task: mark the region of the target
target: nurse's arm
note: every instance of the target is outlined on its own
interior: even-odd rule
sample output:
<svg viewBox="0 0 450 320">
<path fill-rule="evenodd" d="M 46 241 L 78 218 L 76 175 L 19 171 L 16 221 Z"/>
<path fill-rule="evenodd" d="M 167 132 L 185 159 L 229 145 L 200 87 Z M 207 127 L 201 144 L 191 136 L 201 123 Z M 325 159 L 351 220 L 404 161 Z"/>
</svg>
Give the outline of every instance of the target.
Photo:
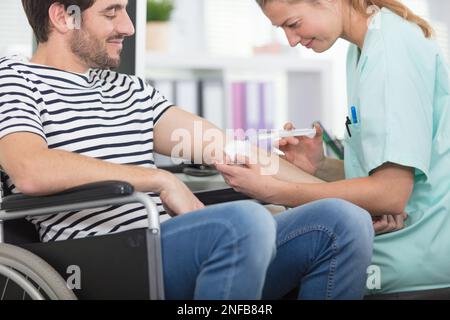
<svg viewBox="0 0 450 320">
<path fill-rule="evenodd" d="M 404 212 L 414 186 L 414 169 L 394 164 L 388 163 L 377 168 L 369 177 L 351 179 L 334 182 L 313 184 L 305 183 L 279 182 L 276 187 L 277 191 L 272 198 L 267 200 L 273 203 L 293 207 L 305 204 L 309 202 L 327 198 L 337 198 L 346 200 L 355 204 L 365 209 L 374 216 L 387 215 L 396 215 Z"/>
</svg>

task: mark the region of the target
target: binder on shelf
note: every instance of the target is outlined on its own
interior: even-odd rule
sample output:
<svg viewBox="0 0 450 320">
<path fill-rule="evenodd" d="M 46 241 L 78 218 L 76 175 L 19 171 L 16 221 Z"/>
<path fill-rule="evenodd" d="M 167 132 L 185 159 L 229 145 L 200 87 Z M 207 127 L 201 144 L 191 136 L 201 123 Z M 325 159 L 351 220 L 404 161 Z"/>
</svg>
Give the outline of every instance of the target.
<svg viewBox="0 0 450 320">
<path fill-rule="evenodd" d="M 273 129 L 273 122 L 275 103 L 275 89 L 273 83 L 269 82 L 250 82 L 236 82 L 231 84 L 232 120 L 232 125 L 234 129 L 242 129 L 246 130 L 251 129 Z"/>
<path fill-rule="evenodd" d="M 224 89 L 222 81 L 218 80 L 205 80 L 200 82 L 200 86 L 199 97 L 200 95 L 199 111 L 200 115 L 220 128 L 225 128 L 226 124 L 225 117 Z"/>
<path fill-rule="evenodd" d="M 246 125 L 245 129 L 262 129 L 260 121 L 261 119 L 260 106 L 261 102 L 260 97 L 260 88 L 259 83 L 255 82 L 248 82 L 246 88 L 247 89 L 246 96 Z"/>
<path fill-rule="evenodd" d="M 231 84 L 231 88 L 232 116 L 232 125 L 233 129 L 241 129 L 245 130 L 246 128 L 246 84 L 242 82 L 236 82 Z"/>
<path fill-rule="evenodd" d="M 175 83 L 175 104 L 179 107 L 189 112 L 194 114 L 199 115 L 199 108 L 198 85 L 198 81 L 194 79 L 184 80 L 177 80 Z"/>
<path fill-rule="evenodd" d="M 240 129 L 244 130 L 253 129 L 272 129 L 274 124 L 273 121 L 275 113 L 275 84 L 269 81 L 264 82 L 258 81 L 235 81 L 230 84 L 230 91 L 228 92 L 230 104 L 229 109 L 225 105 L 225 88 L 222 80 L 218 79 L 207 79 L 203 80 L 193 79 L 180 79 L 176 80 L 158 79 L 149 82 L 168 100 L 172 103 L 187 111 L 205 118 L 220 128 L 224 128 L 228 125 L 233 129 Z M 231 124 L 228 124 L 226 119 L 231 119 Z"/>
<path fill-rule="evenodd" d="M 274 118 L 276 105 L 275 104 L 275 85 L 271 82 L 263 82 L 265 83 L 260 83 L 259 87 L 260 99 L 260 129 L 270 129 L 274 128 Z"/>
</svg>

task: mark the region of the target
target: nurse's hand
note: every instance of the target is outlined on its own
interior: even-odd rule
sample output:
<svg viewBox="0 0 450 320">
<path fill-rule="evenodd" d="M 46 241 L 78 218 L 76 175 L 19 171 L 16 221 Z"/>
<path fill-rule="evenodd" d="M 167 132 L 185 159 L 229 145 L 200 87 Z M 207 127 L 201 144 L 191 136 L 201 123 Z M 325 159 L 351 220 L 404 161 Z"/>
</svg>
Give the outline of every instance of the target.
<svg viewBox="0 0 450 320">
<path fill-rule="evenodd" d="M 236 191 L 247 195 L 254 199 L 260 200 L 269 203 L 274 203 L 274 199 L 278 194 L 279 187 L 284 183 L 268 174 L 264 174 L 264 170 L 260 164 L 254 163 L 246 156 L 237 155 L 236 160 L 239 165 L 233 164 L 227 164 L 215 163 L 215 167 L 222 175 L 226 183 Z"/>
<path fill-rule="evenodd" d="M 407 213 L 404 213 L 400 215 L 388 215 L 372 217 L 374 230 L 376 235 L 379 235 L 387 233 L 394 232 L 400 230 L 404 228 L 404 222 L 408 217 Z"/>
<path fill-rule="evenodd" d="M 314 124 L 316 131 L 316 136 L 313 138 L 309 138 L 305 136 L 297 137 L 289 137 L 281 139 L 274 146 L 278 148 L 286 155 L 283 158 L 309 174 L 314 175 L 318 169 L 321 163 L 324 159 L 323 141 L 322 137 L 323 133 L 320 124 Z M 283 126 L 285 130 L 291 130 L 295 129 L 292 123 L 287 123 Z"/>
</svg>

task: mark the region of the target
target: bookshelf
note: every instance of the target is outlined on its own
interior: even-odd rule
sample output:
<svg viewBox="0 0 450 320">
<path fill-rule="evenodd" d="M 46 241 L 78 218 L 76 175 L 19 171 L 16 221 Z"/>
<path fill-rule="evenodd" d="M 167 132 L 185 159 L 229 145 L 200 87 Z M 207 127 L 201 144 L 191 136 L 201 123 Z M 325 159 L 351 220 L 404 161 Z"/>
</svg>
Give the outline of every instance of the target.
<svg viewBox="0 0 450 320">
<path fill-rule="evenodd" d="M 273 119 L 272 124 L 275 128 L 280 128 L 287 120 L 294 121 L 298 127 L 309 127 L 314 120 L 321 119 L 323 123 L 327 123 L 327 118 L 333 115 L 325 111 L 327 105 L 331 105 L 332 96 L 331 92 L 332 66 L 328 60 L 309 59 L 297 57 L 283 57 L 264 55 L 249 58 L 209 56 L 200 54 L 194 55 L 178 55 L 167 53 L 146 53 L 145 71 L 146 79 L 154 81 L 157 88 L 159 81 L 216 81 L 222 83 L 223 95 L 221 103 L 224 119 L 221 125 L 226 128 L 233 128 L 232 118 L 233 102 L 233 84 L 240 83 L 270 83 L 273 91 L 272 112 Z M 209 108 L 205 104 L 204 108 Z"/>
</svg>

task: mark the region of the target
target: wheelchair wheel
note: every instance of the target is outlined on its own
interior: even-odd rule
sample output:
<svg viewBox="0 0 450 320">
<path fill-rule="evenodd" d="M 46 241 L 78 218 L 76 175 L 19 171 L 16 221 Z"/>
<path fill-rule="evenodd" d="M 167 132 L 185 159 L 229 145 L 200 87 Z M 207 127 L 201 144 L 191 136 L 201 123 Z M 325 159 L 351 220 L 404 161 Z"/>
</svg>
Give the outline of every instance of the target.
<svg viewBox="0 0 450 320">
<path fill-rule="evenodd" d="M 39 257 L 32 253 L 19 247 L 7 244 L 0 244 L 0 300 L 9 299 L 32 299 L 41 300 L 45 299 L 58 300 L 73 300 L 77 298 L 72 291 L 67 286 L 64 280 L 49 264 Z"/>
</svg>

